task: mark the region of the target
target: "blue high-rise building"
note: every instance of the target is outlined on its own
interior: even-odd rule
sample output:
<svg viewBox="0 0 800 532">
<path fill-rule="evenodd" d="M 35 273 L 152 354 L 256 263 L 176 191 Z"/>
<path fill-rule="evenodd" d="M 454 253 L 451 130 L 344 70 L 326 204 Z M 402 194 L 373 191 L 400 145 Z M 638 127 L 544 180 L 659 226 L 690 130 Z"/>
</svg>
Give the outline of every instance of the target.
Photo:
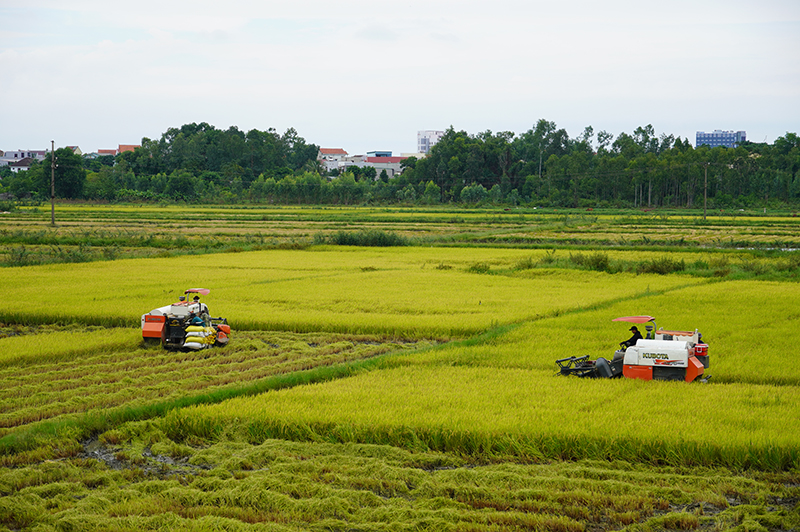
<svg viewBox="0 0 800 532">
<path fill-rule="evenodd" d="M 711 133 L 697 131 L 696 135 L 696 142 L 695 147 L 706 145 L 711 148 L 720 146 L 733 148 L 746 141 L 746 131 L 729 131 L 715 130 Z"/>
</svg>

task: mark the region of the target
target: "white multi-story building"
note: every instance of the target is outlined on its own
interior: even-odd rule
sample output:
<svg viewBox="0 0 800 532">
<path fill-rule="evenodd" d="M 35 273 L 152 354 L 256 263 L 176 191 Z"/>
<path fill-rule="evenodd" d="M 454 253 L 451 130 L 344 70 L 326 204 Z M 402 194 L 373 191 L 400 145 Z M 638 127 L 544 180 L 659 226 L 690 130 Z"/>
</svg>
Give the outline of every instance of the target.
<svg viewBox="0 0 800 532">
<path fill-rule="evenodd" d="M 49 150 L 18 150 L 12 151 L 0 152 L 0 166 L 10 166 L 13 172 L 23 171 L 29 168 L 33 161 L 37 160 L 40 161 L 44 159 L 48 151 Z"/>
<path fill-rule="evenodd" d="M 432 146 L 436 144 L 444 135 L 446 131 L 428 130 L 420 130 L 417 134 L 417 151 L 423 154 L 427 154 Z"/>
<path fill-rule="evenodd" d="M 44 159 L 49 150 L 17 150 L 15 151 L 7 151 L 2 154 L 2 159 L 9 161 L 18 161 L 23 159 L 28 158 L 40 161 Z"/>
<path fill-rule="evenodd" d="M 317 160 L 322 164 L 323 164 L 328 172 L 334 169 L 338 169 L 342 160 L 347 158 L 348 154 L 343 148 L 320 148 L 318 153 Z"/>
</svg>

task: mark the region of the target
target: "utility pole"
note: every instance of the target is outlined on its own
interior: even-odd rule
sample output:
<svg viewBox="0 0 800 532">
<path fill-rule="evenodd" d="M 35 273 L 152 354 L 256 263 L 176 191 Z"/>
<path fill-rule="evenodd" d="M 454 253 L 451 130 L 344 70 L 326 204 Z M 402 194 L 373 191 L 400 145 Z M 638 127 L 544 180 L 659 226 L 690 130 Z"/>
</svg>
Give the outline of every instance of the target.
<svg viewBox="0 0 800 532">
<path fill-rule="evenodd" d="M 706 218 L 707 198 L 707 174 L 708 164 L 710 163 L 705 163 L 704 180 L 704 215 L 703 217 L 705 222 Z"/>
<path fill-rule="evenodd" d="M 55 196 L 54 187 L 55 156 L 54 147 L 54 142 L 55 141 L 51 140 L 51 224 L 54 228 L 55 226 L 54 201 Z"/>
</svg>

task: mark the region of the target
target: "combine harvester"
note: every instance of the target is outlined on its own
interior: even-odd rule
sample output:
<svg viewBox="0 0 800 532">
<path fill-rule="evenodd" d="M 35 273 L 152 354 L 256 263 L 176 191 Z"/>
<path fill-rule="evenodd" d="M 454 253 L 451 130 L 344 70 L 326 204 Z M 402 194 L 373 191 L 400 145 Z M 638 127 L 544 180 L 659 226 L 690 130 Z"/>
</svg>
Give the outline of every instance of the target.
<svg viewBox="0 0 800 532">
<path fill-rule="evenodd" d="M 698 331 L 676 331 L 656 329 L 655 317 L 649 316 L 619 317 L 613 320 L 638 324 L 646 324 L 647 337 L 635 339 L 629 346 L 622 345 L 611 361 L 601 357 L 595 361 L 589 360 L 589 355 L 563 358 L 556 361 L 561 375 L 570 375 L 589 378 L 615 378 L 622 377 L 646 380 L 674 380 L 707 382 L 711 376 L 703 377 L 705 369 L 709 367 L 708 345 L 701 342 L 702 336 Z M 630 329 L 638 333 L 638 329 L 634 326 Z"/>
<path fill-rule="evenodd" d="M 158 340 L 166 349 L 181 350 L 198 350 L 227 344 L 230 332 L 230 328 L 225 318 L 214 318 L 210 317 L 207 306 L 199 301 L 199 295 L 208 295 L 211 290 L 202 288 L 193 288 L 185 291 L 184 296 L 180 297 L 178 302 L 152 310 L 141 317 L 142 335 L 144 340 Z M 190 294 L 194 294 L 193 301 L 186 301 Z"/>
</svg>

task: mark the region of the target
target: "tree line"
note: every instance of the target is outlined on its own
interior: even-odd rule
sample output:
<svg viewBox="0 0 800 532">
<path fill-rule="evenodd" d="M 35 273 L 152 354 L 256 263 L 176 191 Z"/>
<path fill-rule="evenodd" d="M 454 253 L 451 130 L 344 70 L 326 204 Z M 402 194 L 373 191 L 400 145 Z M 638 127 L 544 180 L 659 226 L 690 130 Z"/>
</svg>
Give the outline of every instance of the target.
<svg viewBox="0 0 800 532">
<path fill-rule="evenodd" d="M 707 195 L 712 206 L 726 207 L 800 203 L 800 138 L 791 132 L 769 144 L 746 142 L 735 148 L 693 147 L 689 141 L 666 134 L 657 135 L 652 124 L 615 136 L 588 126 L 574 139 L 552 122 L 542 119 L 521 135 L 509 132 L 470 134 L 450 128 L 425 158 L 403 160 L 403 173 L 392 178 L 369 167 L 326 175 L 316 158 L 319 147 L 306 142 L 293 128 L 280 135 L 275 130 L 242 132 L 235 126 L 223 131 L 201 122 L 168 129 L 158 140 L 142 139 L 142 146 L 131 152 L 89 160 L 79 157 L 66 147 L 56 151 L 56 193 L 57 197 L 115 201 L 174 201 L 220 203 L 403 203 L 530 204 L 560 207 L 694 207 Z M 4 173 L 0 191 L 19 197 L 50 198 L 50 153 L 44 161 L 19 174 Z"/>
</svg>

